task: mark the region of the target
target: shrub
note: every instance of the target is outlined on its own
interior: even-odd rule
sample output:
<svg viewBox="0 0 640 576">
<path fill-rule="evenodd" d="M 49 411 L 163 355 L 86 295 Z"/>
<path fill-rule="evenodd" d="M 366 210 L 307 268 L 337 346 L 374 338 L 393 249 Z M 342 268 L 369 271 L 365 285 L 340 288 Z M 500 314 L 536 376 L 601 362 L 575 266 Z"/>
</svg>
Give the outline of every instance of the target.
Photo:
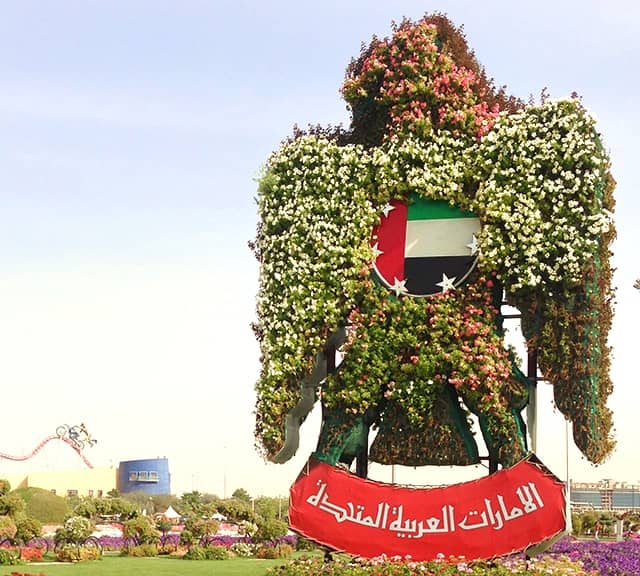
<svg viewBox="0 0 640 576">
<path fill-rule="evenodd" d="M 21 563 L 20 555 L 20 551 L 15 548 L 0 548 L 0 565 L 15 565 Z"/>
<path fill-rule="evenodd" d="M 123 525 L 123 537 L 134 539 L 137 544 L 156 544 L 159 540 L 160 534 L 154 527 L 150 520 L 144 516 L 140 516 L 126 521 Z"/>
<path fill-rule="evenodd" d="M 66 520 L 64 526 L 57 529 L 54 538 L 56 544 L 66 543 L 79 544 L 85 541 L 90 536 L 94 529 L 94 525 L 89 519 L 79 516 L 72 516 Z"/>
<path fill-rule="evenodd" d="M 197 540 L 194 534 L 190 530 L 185 528 L 182 531 L 180 535 L 180 539 L 179 543 L 190 546 L 194 544 Z"/>
<path fill-rule="evenodd" d="M 158 551 L 158 554 L 163 555 L 170 555 L 176 553 L 178 550 L 178 545 L 173 543 L 166 543 L 161 545 Z"/>
<path fill-rule="evenodd" d="M 156 544 L 146 543 L 147 544 L 142 544 L 123 549 L 121 555 L 125 556 L 136 557 L 154 557 L 158 555 L 158 549 Z"/>
<path fill-rule="evenodd" d="M 15 539 L 22 544 L 25 544 L 33 539 L 41 536 L 42 532 L 42 525 L 39 520 L 25 516 L 22 516 L 16 519 L 16 528 Z"/>
<path fill-rule="evenodd" d="M 208 546 L 204 547 L 199 545 L 195 545 L 190 548 L 183 557 L 185 560 L 225 560 L 229 558 L 229 550 L 223 546 Z"/>
<path fill-rule="evenodd" d="M 40 561 L 43 559 L 43 552 L 41 548 L 33 547 L 21 547 L 20 550 L 20 555 L 21 559 L 27 562 Z"/>
<path fill-rule="evenodd" d="M 65 499 L 46 490 L 38 488 L 29 488 L 25 489 L 21 489 L 17 492 L 26 500 L 26 515 L 43 523 L 52 524 L 62 524 L 66 516 L 69 512 L 69 508 Z"/>
<path fill-rule="evenodd" d="M 206 560 L 206 553 L 204 547 L 197 545 L 193 545 L 189 549 L 183 557 L 186 560 Z"/>
<path fill-rule="evenodd" d="M 262 545 L 257 548 L 255 552 L 255 557 L 261 559 L 269 559 L 288 558 L 292 554 L 294 550 L 292 546 L 285 543 L 274 545 Z"/>
<path fill-rule="evenodd" d="M 229 549 L 223 546 L 206 546 L 205 549 L 206 559 L 211 560 L 227 560 L 230 556 Z"/>
<path fill-rule="evenodd" d="M 0 540 L 8 538 L 10 539 L 14 537 L 16 533 L 17 529 L 16 525 L 13 519 L 8 516 L 0 516 Z"/>
<path fill-rule="evenodd" d="M 236 556 L 245 558 L 253 556 L 255 551 L 255 545 L 247 543 L 236 543 L 230 546 L 230 551 L 236 555 Z"/>
<path fill-rule="evenodd" d="M 255 535 L 255 539 L 259 541 L 266 541 L 273 540 L 279 537 L 286 535 L 288 531 L 288 527 L 286 523 L 280 520 L 274 518 L 270 518 L 265 520 L 258 525 L 258 529 Z"/>
<path fill-rule="evenodd" d="M 96 560 L 100 558 L 100 550 L 93 546 L 79 545 L 68 543 L 56 550 L 56 560 L 63 562 L 74 562 L 86 560 Z"/>
<path fill-rule="evenodd" d="M 317 547 L 316 543 L 304 537 L 300 537 L 297 539 L 296 548 L 299 551 L 308 551 L 315 550 Z"/>
</svg>

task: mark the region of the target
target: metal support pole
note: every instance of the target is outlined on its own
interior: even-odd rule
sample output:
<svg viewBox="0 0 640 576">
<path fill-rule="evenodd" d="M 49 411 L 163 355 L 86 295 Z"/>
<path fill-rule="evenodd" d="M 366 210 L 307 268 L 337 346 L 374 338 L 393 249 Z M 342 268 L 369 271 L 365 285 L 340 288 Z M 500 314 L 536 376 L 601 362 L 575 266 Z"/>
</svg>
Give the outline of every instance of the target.
<svg viewBox="0 0 640 576">
<path fill-rule="evenodd" d="M 531 451 L 535 453 L 537 449 L 537 350 L 529 350 L 527 360 L 527 376 L 529 388 L 529 401 L 527 407 L 527 425 L 531 442 Z"/>
</svg>

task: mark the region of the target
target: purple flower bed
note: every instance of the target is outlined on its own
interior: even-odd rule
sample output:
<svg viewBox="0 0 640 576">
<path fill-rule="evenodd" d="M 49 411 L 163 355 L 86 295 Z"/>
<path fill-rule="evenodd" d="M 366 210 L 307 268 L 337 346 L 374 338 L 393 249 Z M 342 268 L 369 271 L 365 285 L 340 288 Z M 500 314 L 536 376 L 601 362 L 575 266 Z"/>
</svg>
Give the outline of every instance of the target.
<svg viewBox="0 0 640 576">
<path fill-rule="evenodd" d="M 208 539 L 208 545 L 231 547 L 235 543 L 252 543 L 252 539 L 248 536 L 213 536 Z M 110 536 L 102 536 L 97 539 L 104 550 L 120 550 L 127 544 L 126 539 L 122 537 Z M 165 536 L 161 537 L 160 542 L 163 545 L 178 545 L 180 542 L 180 534 L 176 533 L 170 533 Z M 273 545 L 282 543 L 286 543 L 295 548 L 297 543 L 297 535 L 288 535 L 279 538 L 268 544 Z M 53 542 L 51 542 L 51 549 L 53 546 Z"/>
<path fill-rule="evenodd" d="M 602 576 L 640 576 L 640 540 L 629 540 L 618 542 L 597 541 L 593 540 L 585 541 L 577 540 L 567 537 L 560 540 L 550 548 L 547 554 L 568 556 L 571 560 L 581 560 L 586 570 L 596 570 Z"/>
</svg>

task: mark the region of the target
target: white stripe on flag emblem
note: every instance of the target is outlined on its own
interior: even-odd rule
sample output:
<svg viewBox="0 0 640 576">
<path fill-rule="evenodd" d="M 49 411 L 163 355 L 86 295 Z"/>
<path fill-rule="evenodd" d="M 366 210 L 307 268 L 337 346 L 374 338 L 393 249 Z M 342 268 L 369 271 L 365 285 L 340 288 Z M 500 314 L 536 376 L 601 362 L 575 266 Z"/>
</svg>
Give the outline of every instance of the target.
<svg viewBox="0 0 640 576">
<path fill-rule="evenodd" d="M 408 220 L 406 225 L 405 258 L 410 258 L 452 256 L 471 256 L 471 251 L 469 245 L 472 241 L 473 236 L 478 234 L 480 230 L 480 222 L 478 218 L 448 218 L 444 219 Z"/>
</svg>

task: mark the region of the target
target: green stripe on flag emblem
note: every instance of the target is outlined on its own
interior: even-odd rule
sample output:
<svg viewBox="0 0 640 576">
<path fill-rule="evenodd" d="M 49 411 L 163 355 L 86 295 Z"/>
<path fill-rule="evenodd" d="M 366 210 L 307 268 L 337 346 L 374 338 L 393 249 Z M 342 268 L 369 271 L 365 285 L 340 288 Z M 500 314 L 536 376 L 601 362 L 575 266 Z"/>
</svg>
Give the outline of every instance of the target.
<svg viewBox="0 0 640 576">
<path fill-rule="evenodd" d="M 445 201 L 424 199 L 412 193 L 408 207 L 408 211 L 407 220 L 441 219 L 454 219 L 473 218 L 477 219 L 477 215 L 462 210 L 456 207 L 451 206 Z"/>
</svg>

